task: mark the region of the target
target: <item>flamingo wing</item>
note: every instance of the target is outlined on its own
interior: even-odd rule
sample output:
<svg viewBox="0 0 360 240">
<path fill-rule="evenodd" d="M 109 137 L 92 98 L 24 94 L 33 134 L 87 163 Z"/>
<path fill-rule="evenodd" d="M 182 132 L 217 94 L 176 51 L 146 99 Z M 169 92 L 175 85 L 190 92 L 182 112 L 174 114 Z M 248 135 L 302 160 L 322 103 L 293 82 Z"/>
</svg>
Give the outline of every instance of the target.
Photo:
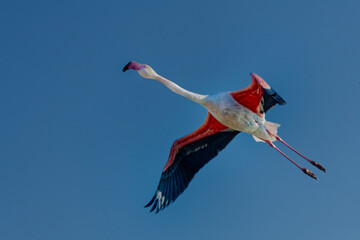
<svg viewBox="0 0 360 240">
<path fill-rule="evenodd" d="M 280 97 L 261 77 L 256 74 L 252 73 L 252 81 L 249 87 L 241 90 L 230 93 L 233 98 L 239 103 L 246 107 L 255 113 L 259 114 L 261 116 L 270 109 L 277 104 L 282 105 L 286 104 L 285 100 Z"/>
<path fill-rule="evenodd" d="M 192 133 L 182 138 L 175 141 L 171 147 L 169 159 L 163 170 L 158 187 L 152 199 L 145 207 L 149 207 L 152 205 L 151 212 L 156 209 L 156 213 L 163 209 L 176 200 L 179 195 L 185 190 L 197 172 L 207 163 L 217 155 L 220 151 L 224 149 L 239 132 L 228 128 L 219 122 L 209 113 L 208 114 L 206 119 L 201 127 Z"/>
</svg>

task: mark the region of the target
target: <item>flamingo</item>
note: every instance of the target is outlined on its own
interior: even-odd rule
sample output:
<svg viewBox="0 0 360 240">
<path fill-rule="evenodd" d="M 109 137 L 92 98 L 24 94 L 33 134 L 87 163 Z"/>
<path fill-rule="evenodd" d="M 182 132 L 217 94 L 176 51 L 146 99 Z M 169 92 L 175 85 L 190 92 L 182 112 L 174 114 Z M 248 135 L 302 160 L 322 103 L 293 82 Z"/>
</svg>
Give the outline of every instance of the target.
<svg viewBox="0 0 360 240">
<path fill-rule="evenodd" d="M 276 150 L 307 175 L 317 180 L 317 178 L 314 173 L 307 169 L 302 167 L 275 146 L 274 141 L 279 141 L 319 169 L 326 172 L 325 168 L 317 162 L 309 159 L 293 148 L 277 135 L 277 130 L 280 124 L 270 122 L 265 120 L 265 113 L 277 104 L 282 105 L 287 104 L 261 77 L 254 73 L 250 74 L 252 78 L 251 84 L 247 88 L 236 91 L 219 93 L 215 95 L 203 95 L 191 92 L 182 88 L 176 84 L 156 73 L 150 66 L 131 61 L 123 69 L 123 73 L 129 69 L 137 71 L 142 77 L 155 80 L 163 84 L 172 91 L 205 107 L 208 111 L 205 121 L 198 129 L 186 136 L 175 141 L 171 148 L 169 158 L 163 169 L 158 187 L 153 197 L 145 207 L 151 207 L 150 212 L 156 209 L 156 213 L 162 210 L 177 199 L 181 193 L 182 194 L 198 171 L 228 145 L 237 134 L 241 132 L 250 133 L 257 142 L 264 142 Z"/>
</svg>

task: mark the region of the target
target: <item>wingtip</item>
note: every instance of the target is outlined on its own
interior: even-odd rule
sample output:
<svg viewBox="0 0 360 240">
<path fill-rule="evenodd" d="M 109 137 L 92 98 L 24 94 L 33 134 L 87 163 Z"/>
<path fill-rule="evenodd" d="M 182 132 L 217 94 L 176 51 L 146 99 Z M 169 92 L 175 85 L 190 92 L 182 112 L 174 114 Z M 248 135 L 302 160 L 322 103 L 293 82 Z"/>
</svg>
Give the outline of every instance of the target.
<svg viewBox="0 0 360 240">
<path fill-rule="evenodd" d="M 152 199 L 143 207 L 145 208 L 150 207 L 154 201 L 156 196 L 154 195 Z"/>
<path fill-rule="evenodd" d="M 155 209 L 157 205 L 157 202 L 159 201 L 156 200 L 151 209 L 150 212 L 153 212 Z"/>
<path fill-rule="evenodd" d="M 279 96 L 276 100 L 277 100 L 279 105 L 286 105 L 286 101 Z"/>
</svg>

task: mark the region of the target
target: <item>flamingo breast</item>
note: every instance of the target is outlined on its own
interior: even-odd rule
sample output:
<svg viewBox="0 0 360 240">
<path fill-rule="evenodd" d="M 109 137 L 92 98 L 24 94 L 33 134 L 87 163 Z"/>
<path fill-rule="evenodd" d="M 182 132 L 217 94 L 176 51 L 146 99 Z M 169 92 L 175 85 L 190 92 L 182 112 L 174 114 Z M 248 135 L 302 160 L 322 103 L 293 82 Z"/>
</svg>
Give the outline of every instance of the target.
<svg viewBox="0 0 360 240">
<path fill-rule="evenodd" d="M 204 99 L 204 105 L 219 122 L 228 127 L 235 130 L 249 133 L 250 134 L 261 131 L 265 125 L 266 121 L 264 117 L 261 117 L 244 106 L 235 101 L 231 95 L 227 92 L 209 96 Z"/>
</svg>

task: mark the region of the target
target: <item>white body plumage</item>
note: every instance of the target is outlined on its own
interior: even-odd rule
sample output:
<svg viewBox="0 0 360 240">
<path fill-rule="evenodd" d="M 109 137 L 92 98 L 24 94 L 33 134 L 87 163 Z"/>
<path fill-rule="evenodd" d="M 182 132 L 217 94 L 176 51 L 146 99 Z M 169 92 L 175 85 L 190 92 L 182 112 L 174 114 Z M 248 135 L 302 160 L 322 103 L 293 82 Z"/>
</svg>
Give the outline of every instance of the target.
<svg viewBox="0 0 360 240">
<path fill-rule="evenodd" d="M 275 131 L 279 125 L 275 123 L 267 122 L 265 119 L 265 114 L 261 117 L 247 108 L 236 102 L 232 96 L 228 92 L 224 92 L 215 95 L 207 96 L 200 104 L 207 108 L 211 113 L 219 122 L 228 127 L 235 130 L 245 132 L 250 134 L 257 138 L 254 139 L 258 141 L 261 139 L 271 141 L 271 142 L 277 140 L 268 133 L 266 129 L 270 126 L 271 130 Z"/>
</svg>

